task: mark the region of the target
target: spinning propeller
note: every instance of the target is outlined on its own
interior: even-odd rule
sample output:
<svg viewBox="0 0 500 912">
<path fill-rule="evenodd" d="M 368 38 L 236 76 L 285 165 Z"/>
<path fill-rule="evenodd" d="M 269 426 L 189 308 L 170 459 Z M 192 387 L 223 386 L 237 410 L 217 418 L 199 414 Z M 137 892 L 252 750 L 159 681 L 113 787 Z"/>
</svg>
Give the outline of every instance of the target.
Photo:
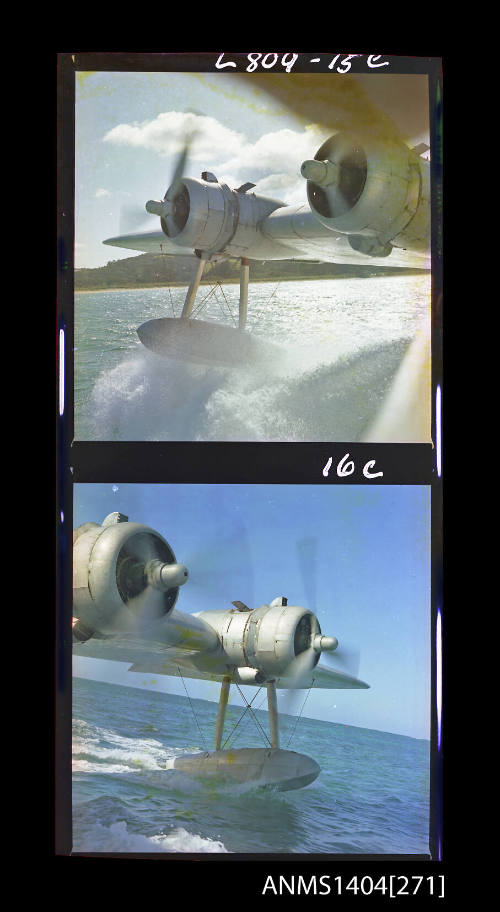
<svg viewBox="0 0 500 912">
<path fill-rule="evenodd" d="M 347 641 L 340 642 L 334 637 L 317 636 L 312 638 L 309 646 L 304 655 L 308 657 L 307 671 L 313 666 L 318 652 L 325 653 L 326 663 L 336 670 L 343 671 L 357 678 L 359 672 L 360 656 L 359 648 Z M 318 543 L 316 538 L 308 538 L 299 541 L 296 546 L 298 564 L 307 598 L 309 608 L 317 617 L 317 551 Z"/>
<path fill-rule="evenodd" d="M 136 232 L 151 225 L 147 214 L 144 209 L 144 206 L 138 203 L 125 203 L 120 207 L 119 224 L 119 230 L 120 234 L 127 234 Z"/>
<path fill-rule="evenodd" d="M 182 184 L 182 180 L 189 151 L 195 135 L 194 130 L 185 137 L 184 144 L 175 162 L 172 178 L 169 186 L 162 201 L 149 200 L 145 207 L 136 203 L 124 204 L 120 212 L 120 233 L 130 233 L 138 230 L 149 221 L 146 213 L 160 216 L 164 221 L 168 236 L 175 236 L 184 227 L 189 211 L 189 199 L 187 193 Z"/>
<path fill-rule="evenodd" d="M 167 543 L 158 537 L 147 532 L 141 532 L 132 536 L 125 542 L 118 555 L 116 567 L 116 582 L 122 601 L 129 610 L 126 615 L 131 617 L 124 624 L 129 630 L 131 625 L 139 633 L 144 633 L 156 621 L 169 614 L 177 599 L 179 587 L 188 581 L 188 571 L 185 566 L 176 562 L 173 553 Z"/>
<path fill-rule="evenodd" d="M 326 141 L 317 152 L 314 160 L 306 160 L 301 167 L 301 174 L 309 183 L 308 190 L 311 203 L 315 209 L 330 218 L 337 218 L 352 209 L 359 199 L 365 186 L 367 171 L 367 159 L 363 148 L 343 136 L 335 136 Z M 329 191 L 327 197 L 325 191 Z"/>
<path fill-rule="evenodd" d="M 307 180 L 307 194 L 312 210 L 322 219 L 337 220 L 352 210 L 362 195 L 369 170 L 370 149 L 376 148 L 378 143 L 407 147 L 429 135 L 427 78 L 416 75 L 378 76 L 340 72 L 335 73 L 295 74 L 291 80 L 282 79 L 281 74 L 253 74 L 251 84 L 285 106 L 305 125 L 313 125 L 330 137 L 320 148 L 313 159 L 303 162 L 301 169 L 302 176 Z M 231 74 L 230 79 L 241 81 L 243 74 Z M 413 104 L 408 104 L 408 97 L 413 98 Z M 387 255 L 390 250 L 379 254 Z"/>
<path fill-rule="evenodd" d="M 248 533 L 243 523 L 235 522 L 231 528 L 211 529 L 207 544 L 190 553 L 188 562 L 190 567 L 189 588 L 198 604 L 202 598 L 205 602 L 213 597 L 218 607 L 229 607 L 235 594 L 244 593 L 243 597 L 250 606 L 254 607 L 254 580 L 252 555 Z M 231 554 L 231 575 L 228 574 L 228 554 Z"/>
<path fill-rule="evenodd" d="M 146 212 L 157 215 L 161 218 L 163 227 L 169 237 L 174 237 L 181 232 L 185 225 L 189 214 L 189 196 L 182 182 L 186 162 L 195 132 L 191 132 L 186 138 L 182 149 L 176 161 L 171 181 L 162 201 L 150 200 L 146 203 Z"/>
<path fill-rule="evenodd" d="M 296 688 L 285 691 L 282 698 L 284 712 L 294 714 L 299 696 L 297 691 L 305 686 L 303 682 L 310 678 L 310 673 L 321 659 L 327 667 L 357 677 L 359 672 L 360 656 L 359 648 L 346 641 L 339 642 L 336 637 L 326 636 L 316 631 L 314 621 L 307 615 L 302 618 L 297 627 L 295 635 L 295 650 L 298 654 L 282 677 L 294 682 Z M 317 538 L 306 538 L 297 542 L 296 548 L 298 565 L 307 599 L 307 607 L 317 617 Z"/>
</svg>

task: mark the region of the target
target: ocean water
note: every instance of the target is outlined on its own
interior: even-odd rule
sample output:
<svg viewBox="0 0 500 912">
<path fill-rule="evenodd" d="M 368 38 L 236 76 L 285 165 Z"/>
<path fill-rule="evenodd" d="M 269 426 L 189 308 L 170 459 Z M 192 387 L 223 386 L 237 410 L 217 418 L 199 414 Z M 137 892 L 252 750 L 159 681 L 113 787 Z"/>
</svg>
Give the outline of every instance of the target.
<svg viewBox="0 0 500 912">
<path fill-rule="evenodd" d="M 317 780 L 305 788 L 285 793 L 253 787 L 208 786 L 181 772 L 167 768 L 169 760 L 182 753 L 211 748 L 217 710 L 215 702 L 192 699 L 193 710 L 185 697 L 73 678 L 73 852 L 264 853 L 351 853 L 424 854 L 429 852 L 429 741 L 307 718 L 280 714 L 280 746 L 311 755 L 322 768 Z M 229 745 L 233 747 L 263 747 L 262 735 L 247 714 Z M 236 724 L 244 709 L 229 705 L 225 734 Z M 267 712 L 259 709 L 256 716 L 267 732 Z M 254 707 L 266 700 L 264 690 L 255 700 Z"/>
<path fill-rule="evenodd" d="M 180 316 L 186 288 L 161 288 L 79 293 L 75 297 L 75 438 L 83 440 L 286 441 L 359 440 L 376 415 L 411 339 L 424 320 L 430 320 L 430 274 L 423 275 L 255 283 L 249 288 L 248 331 L 280 347 L 278 355 L 267 362 L 235 368 L 196 365 L 155 355 L 141 344 L 135 330 L 145 321 L 167 316 Z M 237 316 L 239 285 L 227 285 L 206 300 L 200 319 L 232 324 L 229 309 Z M 211 289 L 201 286 L 197 301 L 201 301 Z"/>
</svg>

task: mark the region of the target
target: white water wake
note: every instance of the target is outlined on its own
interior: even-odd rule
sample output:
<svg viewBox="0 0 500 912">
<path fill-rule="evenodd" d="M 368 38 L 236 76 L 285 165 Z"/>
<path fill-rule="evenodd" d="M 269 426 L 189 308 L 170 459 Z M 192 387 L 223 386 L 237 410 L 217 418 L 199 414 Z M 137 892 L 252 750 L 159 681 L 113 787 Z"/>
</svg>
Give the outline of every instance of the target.
<svg viewBox="0 0 500 912">
<path fill-rule="evenodd" d="M 343 355 L 330 343 L 283 349 L 279 357 L 267 365 L 232 368 L 208 368 L 160 357 L 147 351 L 125 357 L 117 366 L 100 374 L 95 384 L 89 405 L 90 437 L 98 440 L 285 441 L 358 440 L 377 415 L 408 345 L 408 338 Z"/>
<path fill-rule="evenodd" d="M 206 838 L 196 834 L 192 834 L 182 827 L 175 828 L 167 834 L 161 833 L 150 836 L 129 832 L 125 821 L 119 821 L 106 826 L 97 821 L 74 843 L 73 851 L 79 852 L 134 853 L 227 853 L 228 851 L 220 840 Z"/>
</svg>

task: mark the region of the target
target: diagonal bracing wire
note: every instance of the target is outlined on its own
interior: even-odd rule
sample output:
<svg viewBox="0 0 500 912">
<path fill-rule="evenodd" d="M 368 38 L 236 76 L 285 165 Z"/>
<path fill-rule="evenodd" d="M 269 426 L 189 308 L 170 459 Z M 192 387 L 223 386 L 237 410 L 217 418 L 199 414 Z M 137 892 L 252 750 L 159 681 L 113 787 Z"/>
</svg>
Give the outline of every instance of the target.
<svg viewBox="0 0 500 912">
<path fill-rule="evenodd" d="M 253 316 L 253 318 L 251 318 L 249 313 L 247 320 L 247 330 L 251 330 L 255 326 L 258 324 L 261 324 L 262 316 L 258 314 Z M 270 296 L 265 305 L 266 308 L 272 300 L 277 294 L 278 289 L 281 283 L 281 280 L 279 280 L 273 291 Z"/>
<path fill-rule="evenodd" d="M 200 313 L 209 298 L 210 298 L 213 294 L 224 316 L 226 314 L 216 293 L 217 288 L 221 291 L 230 317 L 234 325 L 236 325 L 236 321 L 224 291 L 222 283 L 214 267 L 213 272 L 216 280 L 215 283 L 210 290 L 193 310 L 191 316 L 192 320 L 196 315 Z"/>
<path fill-rule="evenodd" d="M 224 743 L 223 749 L 227 743 L 232 736 L 247 713 L 250 709 L 252 704 L 262 689 L 263 688 L 259 687 L 249 705 L 248 702 L 242 714 L 236 723 L 233 728 L 229 733 Z M 262 701 L 261 705 L 265 701 Z"/>
<path fill-rule="evenodd" d="M 197 718 L 191 699 L 189 696 L 184 679 L 180 670 L 179 666 L 176 666 L 184 687 L 194 718 L 202 739 L 206 751 L 207 749 L 205 739 Z"/>
<path fill-rule="evenodd" d="M 225 301 L 226 305 L 228 311 L 232 321 L 236 326 L 236 322 L 232 312 L 228 301 L 223 288 L 222 284 L 217 276 L 217 272 L 216 274 L 217 279 L 217 283 L 221 291 Z"/>
<path fill-rule="evenodd" d="M 270 745 L 268 746 L 272 747 L 271 743 L 266 733 L 255 715 L 254 711 L 251 708 L 251 704 L 249 704 L 241 690 L 238 684 L 235 684 L 243 700 L 246 704 L 254 721 L 258 727 L 265 740 Z M 253 699 L 255 699 L 256 694 Z"/>
<path fill-rule="evenodd" d="M 214 294 L 216 289 L 216 284 L 210 290 L 193 310 L 190 316 L 191 320 L 202 310 L 206 302 L 210 296 Z"/>
<path fill-rule="evenodd" d="M 309 696 L 314 685 L 312 684 L 307 693 L 298 716 L 297 717 L 295 724 L 287 744 L 287 748 L 289 747 L 296 730 L 298 723 L 303 711 L 306 702 Z"/>
<path fill-rule="evenodd" d="M 168 286 L 169 296 L 170 294 L 170 300 L 173 317 L 175 318 L 175 313 L 173 301 L 172 294 L 170 286 Z"/>
<path fill-rule="evenodd" d="M 279 287 L 281 283 L 281 279 L 277 284 L 269 299 L 267 303 L 269 304 L 270 302 L 276 294 Z"/>
<path fill-rule="evenodd" d="M 256 705 L 256 710 L 260 710 L 263 706 L 266 701 L 267 697 L 266 693 L 257 707 Z M 243 733 L 247 730 L 249 723 L 251 720 L 247 720 L 246 725 L 243 726 L 243 730 L 239 733 L 241 734 Z M 242 721 L 243 717 L 246 714 L 247 710 L 246 708 L 243 714 L 243 715 L 239 721 Z"/>
</svg>

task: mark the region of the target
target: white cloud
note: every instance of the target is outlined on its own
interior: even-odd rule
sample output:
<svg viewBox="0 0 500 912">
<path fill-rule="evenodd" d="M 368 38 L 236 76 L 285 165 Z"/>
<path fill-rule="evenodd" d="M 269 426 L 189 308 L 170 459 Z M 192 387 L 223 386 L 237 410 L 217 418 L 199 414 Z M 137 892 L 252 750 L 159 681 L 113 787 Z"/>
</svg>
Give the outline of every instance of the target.
<svg viewBox="0 0 500 912">
<path fill-rule="evenodd" d="M 305 193 L 305 184 L 302 178 L 294 180 L 290 174 L 284 173 L 279 174 L 272 174 L 258 180 L 255 191 L 257 193 L 261 193 L 266 196 L 282 199 L 286 196 L 286 203 L 303 202 Z"/>
<path fill-rule="evenodd" d="M 319 145 L 318 135 L 311 130 L 300 132 L 288 129 L 265 134 L 252 144 L 246 140 L 240 146 L 235 156 L 225 160 L 224 168 L 243 170 L 255 169 L 261 172 L 287 173 L 296 176 L 300 171 L 300 166 L 303 160 L 314 155 Z"/>
<path fill-rule="evenodd" d="M 300 175 L 300 165 L 304 159 L 313 157 L 325 137 L 316 127 L 310 126 L 302 130 L 283 129 L 264 134 L 255 142 L 251 142 L 245 134 L 227 127 L 214 118 L 195 114 L 170 111 L 159 115 L 155 120 L 142 123 L 120 124 L 104 135 L 104 141 L 117 145 L 148 149 L 163 157 L 178 155 L 188 134 L 193 134 L 189 154 L 189 161 L 201 163 L 203 168 L 215 172 L 218 178 L 233 186 L 244 181 L 253 180 L 257 185 L 256 191 L 272 195 L 285 196 L 289 202 L 291 193 L 296 201 L 305 199 L 305 183 Z M 188 163 L 187 174 L 191 173 Z"/>
<path fill-rule="evenodd" d="M 96 190 L 95 196 L 96 198 L 100 198 L 107 197 L 111 196 L 111 192 L 104 188 L 100 188 Z"/>
<path fill-rule="evenodd" d="M 219 123 L 215 118 L 189 113 L 171 111 L 159 114 L 154 121 L 129 124 L 120 124 L 104 135 L 104 141 L 120 145 L 145 148 L 162 156 L 169 156 L 179 153 L 187 137 L 192 134 L 194 142 L 190 150 L 190 158 L 203 161 L 209 155 L 217 157 L 237 154 L 243 135 Z"/>
</svg>

